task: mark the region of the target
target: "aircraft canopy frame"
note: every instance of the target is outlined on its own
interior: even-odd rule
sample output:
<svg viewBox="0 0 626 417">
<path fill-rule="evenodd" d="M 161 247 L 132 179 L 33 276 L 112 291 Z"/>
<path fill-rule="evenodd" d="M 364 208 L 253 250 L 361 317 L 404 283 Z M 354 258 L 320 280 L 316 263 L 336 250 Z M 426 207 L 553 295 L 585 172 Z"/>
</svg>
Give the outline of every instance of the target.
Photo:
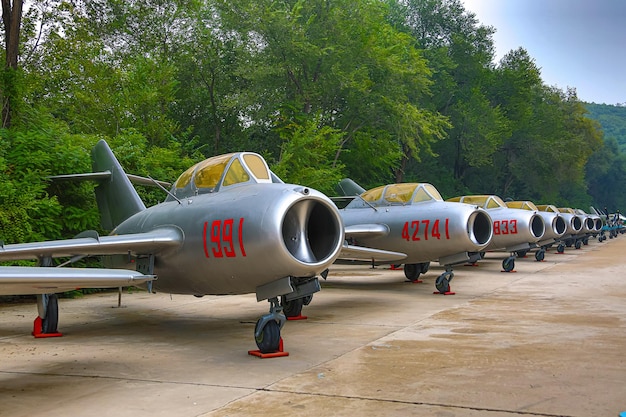
<svg viewBox="0 0 626 417">
<path fill-rule="evenodd" d="M 201 194 L 217 192 L 223 187 L 229 187 L 235 185 L 249 183 L 272 183 L 272 177 L 271 172 L 265 160 L 259 154 L 248 152 L 238 152 L 212 157 L 197 163 L 181 174 L 172 187 L 172 194 L 178 198 L 186 198 Z"/>
</svg>

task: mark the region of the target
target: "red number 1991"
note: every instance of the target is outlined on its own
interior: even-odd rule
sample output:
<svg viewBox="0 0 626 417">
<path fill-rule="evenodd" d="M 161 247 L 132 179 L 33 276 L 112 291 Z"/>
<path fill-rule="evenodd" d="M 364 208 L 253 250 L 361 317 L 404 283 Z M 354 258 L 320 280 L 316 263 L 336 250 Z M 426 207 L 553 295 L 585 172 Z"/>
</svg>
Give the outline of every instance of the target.
<svg viewBox="0 0 626 417">
<path fill-rule="evenodd" d="M 203 237 L 204 253 L 206 258 L 215 257 L 215 258 L 230 257 L 236 257 L 237 253 L 235 249 L 234 235 L 235 223 L 235 219 L 230 218 L 222 220 L 214 220 L 210 225 L 208 221 L 204 223 Z M 246 253 L 244 247 L 242 233 L 244 218 L 239 218 L 237 225 L 237 241 L 241 255 L 245 257 Z"/>
</svg>

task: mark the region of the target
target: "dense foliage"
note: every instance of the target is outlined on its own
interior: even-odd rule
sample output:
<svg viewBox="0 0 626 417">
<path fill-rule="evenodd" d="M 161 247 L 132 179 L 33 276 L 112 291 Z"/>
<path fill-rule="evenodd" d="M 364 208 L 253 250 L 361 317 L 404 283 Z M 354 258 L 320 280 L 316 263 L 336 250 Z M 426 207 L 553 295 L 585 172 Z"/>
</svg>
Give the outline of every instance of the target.
<svg viewBox="0 0 626 417">
<path fill-rule="evenodd" d="M 484 26 L 456 0 L 285 0 L 281 1 L 205 0 L 29 0 L 21 24 L 18 65 L 7 63 L 0 81 L 0 94 L 6 114 L 0 136 L 0 238 L 10 242 L 67 237 L 86 229 L 99 227 L 90 184 L 59 184 L 45 180 L 49 174 L 89 172 L 89 150 L 98 139 L 106 138 L 128 172 L 171 181 L 192 162 L 219 153 L 247 150 L 261 153 L 283 180 L 308 185 L 330 194 L 339 178 L 349 176 L 366 187 L 397 181 L 425 181 L 433 183 L 447 197 L 469 193 L 486 193 L 565 206 L 621 206 L 625 202 L 611 193 L 626 176 L 625 162 L 615 140 L 604 141 L 602 131 L 572 90 L 563 91 L 543 84 L 538 64 L 522 48 L 509 52 L 499 63 L 493 63 L 493 28 Z M 163 197 L 160 191 L 142 190 L 142 197 L 151 205 Z M 14 14 L 22 0 L 12 0 Z M 9 33 L 5 26 L 4 39 L 8 44 Z"/>
</svg>

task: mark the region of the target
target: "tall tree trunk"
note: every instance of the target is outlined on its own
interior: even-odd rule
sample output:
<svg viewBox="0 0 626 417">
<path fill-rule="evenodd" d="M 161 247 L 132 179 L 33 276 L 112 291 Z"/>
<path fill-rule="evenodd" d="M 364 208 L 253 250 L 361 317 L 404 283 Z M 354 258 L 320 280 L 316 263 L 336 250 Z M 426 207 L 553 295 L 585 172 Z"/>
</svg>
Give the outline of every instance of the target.
<svg viewBox="0 0 626 417">
<path fill-rule="evenodd" d="M 23 0 L 2 0 L 2 16 L 5 32 L 5 46 L 6 56 L 2 90 L 0 94 L 2 101 L 2 127 L 7 128 L 11 126 L 12 109 L 12 105 L 16 98 L 15 94 L 16 90 L 14 73 L 18 68 L 19 44 L 20 31 L 23 5 Z"/>
</svg>

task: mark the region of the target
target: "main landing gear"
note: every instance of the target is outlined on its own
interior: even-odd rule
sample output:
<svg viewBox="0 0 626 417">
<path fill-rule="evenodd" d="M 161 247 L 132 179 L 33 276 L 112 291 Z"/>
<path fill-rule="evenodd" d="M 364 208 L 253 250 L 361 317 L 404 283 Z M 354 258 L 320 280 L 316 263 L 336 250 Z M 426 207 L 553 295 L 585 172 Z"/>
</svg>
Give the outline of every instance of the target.
<svg viewBox="0 0 626 417">
<path fill-rule="evenodd" d="M 429 270 L 430 262 L 424 262 L 426 263 L 405 264 L 403 270 L 404 268 L 404 273 L 406 278 L 410 281 L 414 283 L 418 283 L 423 282 L 418 279 L 421 274 L 425 274 Z"/>
<path fill-rule="evenodd" d="M 62 336 L 62 334 L 58 332 L 58 299 L 56 294 L 42 294 L 37 296 L 38 316 L 35 320 L 32 335 L 37 338 L 56 337 Z"/>
<path fill-rule="evenodd" d="M 421 283 L 422 281 L 418 279 L 421 274 L 425 274 L 429 270 L 430 262 L 423 262 L 425 263 L 404 264 L 404 273 L 407 280 L 413 283 Z M 450 282 L 453 278 L 454 274 L 450 268 L 446 268 L 448 269 L 436 279 L 435 284 L 437 291 L 435 294 L 441 294 L 450 295 L 455 293 L 450 292 Z"/>
</svg>

